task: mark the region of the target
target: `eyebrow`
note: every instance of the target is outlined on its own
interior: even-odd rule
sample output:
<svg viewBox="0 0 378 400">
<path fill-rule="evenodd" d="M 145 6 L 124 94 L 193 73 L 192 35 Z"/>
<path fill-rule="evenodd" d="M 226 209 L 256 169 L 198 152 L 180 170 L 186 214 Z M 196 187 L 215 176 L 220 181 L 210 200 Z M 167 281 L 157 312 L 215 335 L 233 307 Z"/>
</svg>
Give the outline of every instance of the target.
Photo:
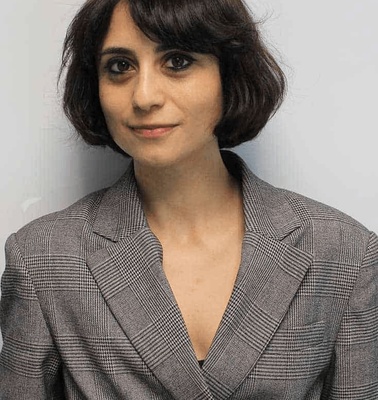
<svg viewBox="0 0 378 400">
<path fill-rule="evenodd" d="M 135 51 L 128 48 L 122 47 L 108 47 L 99 53 L 99 59 L 106 55 L 120 55 L 131 56 L 135 58 L 136 58 L 136 53 Z M 154 52 L 157 53 L 161 53 L 170 50 L 177 49 L 174 46 L 166 44 L 160 44 L 155 48 Z"/>
</svg>

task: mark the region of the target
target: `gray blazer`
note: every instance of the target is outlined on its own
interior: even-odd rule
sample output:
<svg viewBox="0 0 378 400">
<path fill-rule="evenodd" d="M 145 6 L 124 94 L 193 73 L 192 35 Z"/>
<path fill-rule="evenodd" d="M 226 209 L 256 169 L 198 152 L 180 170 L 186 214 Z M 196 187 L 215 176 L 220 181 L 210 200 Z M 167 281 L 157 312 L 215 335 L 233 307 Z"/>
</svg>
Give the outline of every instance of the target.
<svg viewBox="0 0 378 400">
<path fill-rule="evenodd" d="M 241 160 L 228 152 L 224 157 L 230 170 L 242 180 L 246 229 L 239 272 L 231 298 L 202 369 L 198 365 L 181 315 L 162 268 L 162 248 L 148 226 L 139 199 L 132 166 L 114 187 L 91 194 L 67 209 L 38 219 L 11 236 L 6 245 L 7 265 L 2 280 L 1 320 L 4 345 L 0 360 L 0 398 L 16 400 L 47 399 L 126 399 L 130 400 L 159 399 L 209 400 L 238 399 L 279 400 L 351 399 L 378 400 L 378 239 L 356 221 L 333 209 L 293 193 L 275 188 L 255 177 Z"/>
</svg>

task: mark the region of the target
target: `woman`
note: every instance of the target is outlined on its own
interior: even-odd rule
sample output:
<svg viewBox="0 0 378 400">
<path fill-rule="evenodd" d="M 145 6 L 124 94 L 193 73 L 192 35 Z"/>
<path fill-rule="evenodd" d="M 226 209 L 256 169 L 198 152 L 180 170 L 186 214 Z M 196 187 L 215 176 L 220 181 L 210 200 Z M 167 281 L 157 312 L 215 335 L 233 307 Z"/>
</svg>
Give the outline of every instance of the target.
<svg viewBox="0 0 378 400">
<path fill-rule="evenodd" d="M 1 319 L 4 345 L 0 360 L 1 394 L 4 399 L 339 399 L 376 399 L 378 395 L 378 239 L 357 222 L 337 211 L 296 194 L 275 188 L 255 177 L 235 154 L 219 149 L 234 146 L 255 137 L 283 99 L 284 75 L 261 42 L 255 25 L 241 1 L 157 0 L 88 0 L 74 20 L 66 37 L 63 67 L 67 67 L 64 109 L 83 139 L 94 145 L 107 145 L 133 158 L 127 173 L 111 188 L 93 193 L 67 209 L 36 220 L 7 239 L 7 267 L 2 280 Z"/>
</svg>

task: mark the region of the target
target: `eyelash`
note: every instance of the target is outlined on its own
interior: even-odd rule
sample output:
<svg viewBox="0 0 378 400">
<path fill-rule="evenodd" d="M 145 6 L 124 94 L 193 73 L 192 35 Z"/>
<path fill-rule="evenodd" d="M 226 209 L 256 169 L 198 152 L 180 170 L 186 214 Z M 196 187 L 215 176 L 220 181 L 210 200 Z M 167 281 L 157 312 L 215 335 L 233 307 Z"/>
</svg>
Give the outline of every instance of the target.
<svg viewBox="0 0 378 400">
<path fill-rule="evenodd" d="M 132 67 L 132 63 L 126 58 L 116 57 L 118 58 L 112 58 L 108 60 L 105 66 L 105 70 L 112 75 L 120 75 L 124 74 L 128 72 L 130 67 Z M 176 59 L 180 59 L 184 61 L 185 65 L 178 68 L 173 66 L 167 67 L 171 72 L 178 73 L 187 69 L 192 65 L 195 60 L 191 55 L 185 54 L 175 52 L 173 53 L 169 53 L 163 58 L 165 59 L 164 63 L 166 64 L 170 60 Z M 122 63 L 128 68 L 123 71 L 114 71 L 112 67 Z"/>
<path fill-rule="evenodd" d="M 166 55 L 165 60 L 166 64 L 169 60 L 178 59 L 180 59 L 185 60 L 183 61 L 187 63 L 182 67 L 178 68 L 172 67 L 168 67 L 171 71 L 175 72 L 179 72 L 187 69 L 192 65 L 195 60 L 191 55 L 185 54 L 174 52 L 176 53 L 170 53 Z"/>
<path fill-rule="evenodd" d="M 112 75 L 121 75 L 127 72 L 130 67 L 131 67 L 131 63 L 126 59 L 122 58 L 112 58 L 108 60 L 105 66 L 105 70 Z M 113 68 L 116 65 L 122 63 L 126 65 L 127 67 L 128 68 L 124 71 L 114 71 Z"/>
</svg>

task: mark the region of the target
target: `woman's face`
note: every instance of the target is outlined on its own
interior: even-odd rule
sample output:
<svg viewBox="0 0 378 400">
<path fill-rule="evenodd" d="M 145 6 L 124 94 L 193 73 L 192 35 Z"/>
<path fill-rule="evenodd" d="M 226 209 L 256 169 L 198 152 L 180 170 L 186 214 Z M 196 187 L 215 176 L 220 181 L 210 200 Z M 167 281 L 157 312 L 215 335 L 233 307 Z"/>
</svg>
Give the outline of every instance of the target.
<svg viewBox="0 0 378 400">
<path fill-rule="evenodd" d="M 139 164 L 167 166 L 212 151 L 218 151 L 217 141 L 212 132 L 222 115 L 222 88 L 218 60 L 212 55 L 185 52 L 175 49 L 167 49 L 147 38 L 134 23 L 124 2 L 120 2 L 114 10 L 109 29 L 100 51 L 99 72 L 99 92 L 101 104 L 108 128 L 115 142 Z"/>
</svg>

